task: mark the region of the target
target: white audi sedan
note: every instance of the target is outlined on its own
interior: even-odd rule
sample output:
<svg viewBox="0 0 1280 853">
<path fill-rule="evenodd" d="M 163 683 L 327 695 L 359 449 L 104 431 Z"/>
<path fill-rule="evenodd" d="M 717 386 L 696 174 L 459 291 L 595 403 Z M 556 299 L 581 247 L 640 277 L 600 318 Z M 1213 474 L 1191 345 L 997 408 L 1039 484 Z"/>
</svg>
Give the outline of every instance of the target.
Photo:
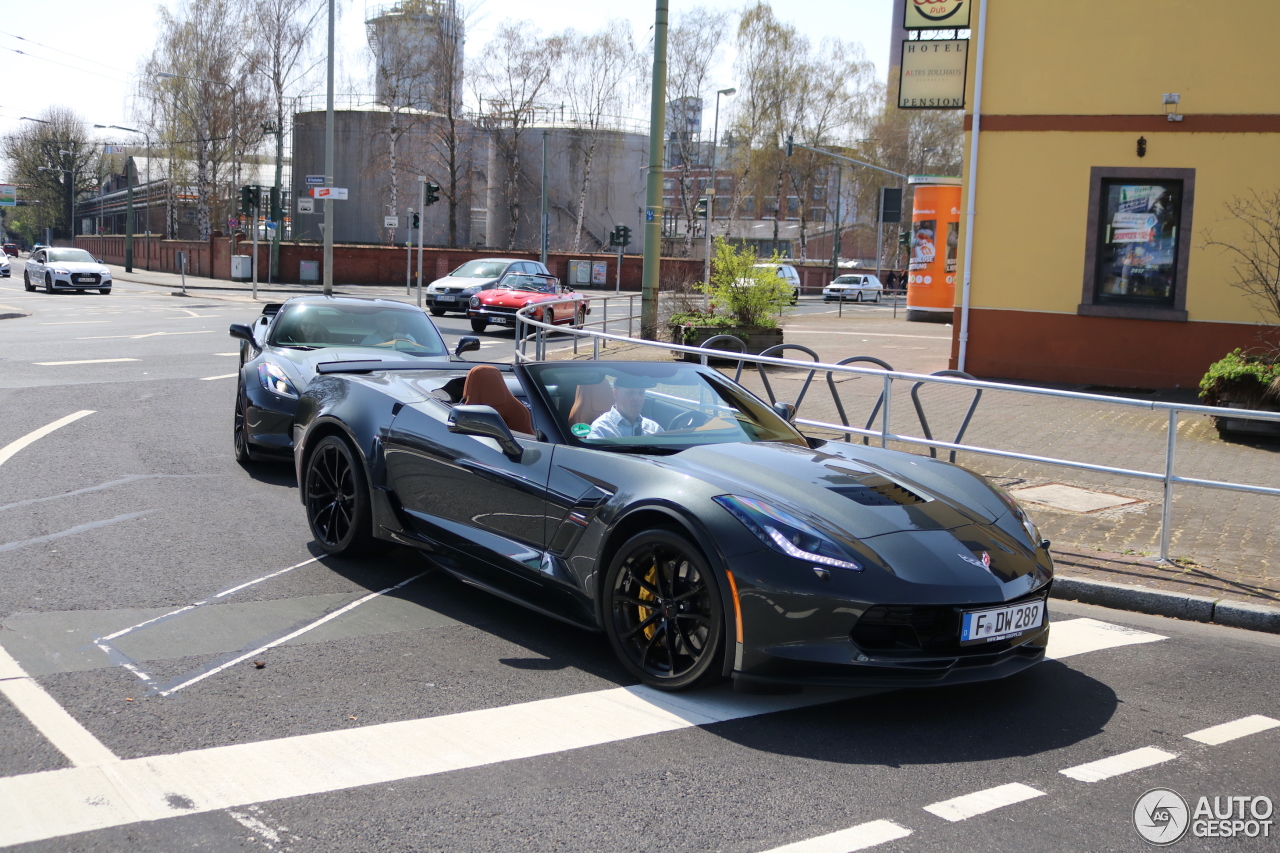
<svg viewBox="0 0 1280 853">
<path fill-rule="evenodd" d="M 42 247 L 32 252 L 27 262 L 24 277 L 24 286 L 27 291 L 34 291 L 42 285 L 48 294 L 57 290 L 77 290 L 96 289 L 103 295 L 111 293 L 112 279 L 110 269 L 96 259 L 87 251 L 77 248 Z"/>
<path fill-rule="evenodd" d="M 851 300 L 861 302 L 865 300 L 879 303 L 884 287 L 875 275 L 857 274 L 847 274 L 836 277 L 823 291 L 824 301 L 845 300 Z"/>
</svg>

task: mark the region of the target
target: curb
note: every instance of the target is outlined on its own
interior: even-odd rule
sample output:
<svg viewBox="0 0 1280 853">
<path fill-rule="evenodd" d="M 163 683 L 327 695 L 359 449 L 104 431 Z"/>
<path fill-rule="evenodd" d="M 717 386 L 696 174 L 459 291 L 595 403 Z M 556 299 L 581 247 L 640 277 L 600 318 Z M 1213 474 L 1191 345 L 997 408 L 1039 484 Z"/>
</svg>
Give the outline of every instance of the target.
<svg viewBox="0 0 1280 853">
<path fill-rule="evenodd" d="M 1050 597 L 1078 601 L 1083 603 L 1193 621 L 1203 622 L 1264 632 L 1280 634 L 1280 608 L 1263 605 L 1165 591 L 1139 586 L 1092 580 L 1072 576 L 1056 575 Z"/>
</svg>

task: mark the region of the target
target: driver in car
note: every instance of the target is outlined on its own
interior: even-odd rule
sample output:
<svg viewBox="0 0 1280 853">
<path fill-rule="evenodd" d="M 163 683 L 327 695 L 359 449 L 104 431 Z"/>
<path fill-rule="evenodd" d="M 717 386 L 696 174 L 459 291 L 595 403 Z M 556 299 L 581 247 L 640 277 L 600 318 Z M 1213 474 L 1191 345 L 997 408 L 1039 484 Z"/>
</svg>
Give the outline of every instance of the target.
<svg viewBox="0 0 1280 853">
<path fill-rule="evenodd" d="M 418 344 L 412 335 L 404 329 L 404 324 L 397 311 L 385 311 L 375 315 L 375 331 L 367 335 L 361 342 L 361 346 L 376 346 L 382 344 L 392 343 L 397 340 L 403 340 Z"/>
<path fill-rule="evenodd" d="M 664 432 L 655 420 L 642 416 L 641 411 L 646 398 L 645 389 L 654 385 L 651 381 L 641 377 L 622 375 L 614 379 L 613 386 L 614 406 L 592 422 L 590 431 L 586 437 L 590 439 L 597 439 L 649 435 Z"/>
</svg>

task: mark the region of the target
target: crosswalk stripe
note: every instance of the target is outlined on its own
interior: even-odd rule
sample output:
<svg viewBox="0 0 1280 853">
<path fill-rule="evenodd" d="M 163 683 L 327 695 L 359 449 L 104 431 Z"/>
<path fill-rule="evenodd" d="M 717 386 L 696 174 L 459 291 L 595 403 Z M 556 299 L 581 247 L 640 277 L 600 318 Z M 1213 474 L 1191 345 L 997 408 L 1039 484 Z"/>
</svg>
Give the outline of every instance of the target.
<svg viewBox="0 0 1280 853">
<path fill-rule="evenodd" d="M 876 820 L 846 829 L 772 849 L 764 853 L 852 853 L 863 850 L 891 841 L 907 837 L 911 834 L 911 830 L 887 820 Z"/>
<path fill-rule="evenodd" d="M 1218 745 L 1233 740 L 1280 726 L 1280 721 L 1272 718 L 1260 715 L 1252 715 L 1237 720 L 1213 726 L 1187 734 L 1185 737 L 1208 745 Z"/>
<path fill-rule="evenodd" d="M 952 822 L 957 822 L 1007 806 L 1045 795 L 1042 791 L 1020 783 L 1011 783 L 925 806 L 924 810 Z"/>
<path fill-rule="evenodd" d="M 1142 748 L 1059 771 L 1062 774 L 1080 781 L 1092 783 L 1169 761 L 1179 756 L 1153 747 Z"/>
<path fill-rule="evenodd" d="M 1050 638 L 1046 655 L 1047 659 L 1058 659 L 1109 648 L 1160 641 L 1168 638 L 1164 636 L 1088 618 L 1078 618 L 1054 622 L 1051 627 Z"/>
</svg>

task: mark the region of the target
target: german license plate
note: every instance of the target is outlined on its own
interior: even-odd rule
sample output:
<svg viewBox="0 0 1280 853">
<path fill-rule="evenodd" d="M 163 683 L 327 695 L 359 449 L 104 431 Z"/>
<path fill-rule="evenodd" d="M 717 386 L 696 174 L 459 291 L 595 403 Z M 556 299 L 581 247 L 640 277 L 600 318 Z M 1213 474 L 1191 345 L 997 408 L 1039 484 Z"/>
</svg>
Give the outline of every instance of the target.
<svg viewBox="0 0 1280 853">
<path fill-rule="evenodd" d="M 514 318 L 506 316 L 490 317 L 491 322 L 498 324 L 511 325 L 514 323 Z"/>
<path fill-rule="evenodd" d="M 77 275 L 77 280 L 81 282 L 93 282 L 93 275 Z"/>
<path fill-rule="evenodd" d="M 457 297 L 452 294 L 437 294 L 434 301 L 441 303 L 454 303 L 457 301 Z"/>
<path fill-rule="evenodd" d="M 1017 636 L 1040 627 L 1043 623 L 1045 608 L 1044 598 L 995 608 L 964 612 L 962 616 L 961 645 L 969 645 L 992 642 Z"/>
</svg>

